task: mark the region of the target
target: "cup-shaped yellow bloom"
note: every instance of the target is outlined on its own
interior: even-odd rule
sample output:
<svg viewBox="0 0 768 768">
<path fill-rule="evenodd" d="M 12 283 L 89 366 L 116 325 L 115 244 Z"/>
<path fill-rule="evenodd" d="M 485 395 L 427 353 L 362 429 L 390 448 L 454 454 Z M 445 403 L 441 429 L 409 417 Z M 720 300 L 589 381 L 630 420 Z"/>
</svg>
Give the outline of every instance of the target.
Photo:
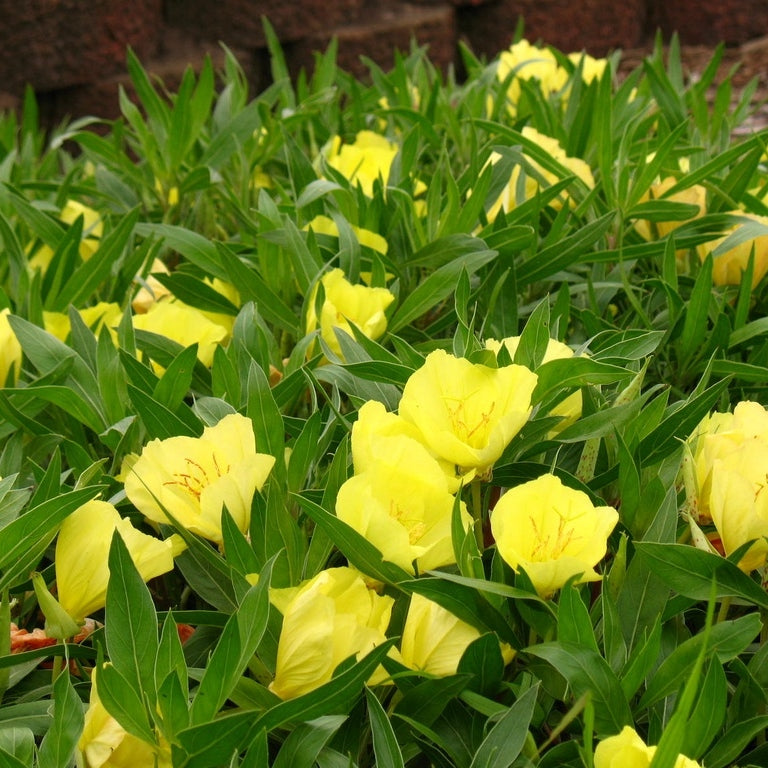
<svg viewBox="0 0 768 768">
<path fill-rule="evenodd" d="M 351 228 L 361 245 L 368 247 L 378 252 L 386 255 L 388 248 L 388 244 L 386 239 L 377 233 L 367 229 L 351 225 Z M 319 215 L 314 218 L 306 225 L 305 229 L 310 229 L 317 234 L 327 235 L 339 238 L 339 230 L 337 224 L 332 218 L 323 215 Z"/>
<path fill-rule="evenodd" d="M 359 660 L 384 641 L 394 601 L 391 597 L 379 595 L 367 586 L 359 572 L 347 567 L 324 570 L 298 588 L 290 590 L 274 590 L 270 598 L 284 616 L 278 647 L 275 678 L 269 688 L 282 699 L 290 699 L 312 691 L 330 680 L 336 667 L 353 654 Z M 377 671 L 370 683 L 380 682 L 381 673 Z"/>
<path fill-rule="evenodd" d="M 85 308 L 78 311 L 85 324 L 97 334 L 105 325 L 116 339 L 116 333 L 114 329 L 121 323 L 122 311 L 119 305 L 113 302 L 100 302 L 93 306 Z M 43 311 L 45 329 L 61 341 L 66 341 L 71 329 L 69 315 L 65 313 Z"/>
<path fill-rule="evenodd" d="M 66 518 L 59 532 L 55 552 L 55 567 L 59 603 L 74 620 L 79 622 L 104 606 L 109 575 L 108 556 L 113 534 L 116 529 L 121 535 L 139 573 L 145 581 L 170 571 L 173 567 L 174 554 L 178 554 L 181 546 L 176 537 L 162 540 L 137 530 L 127 518 L 123 518 L 112 504 L 98 500 L 92 500 L 76 510 Z"/>
<path fill-rule="evenodd" d="M 371 460 L 365 471 L 348 479 L 339 490 L 336 505 L 336 515 L 376 546 L 385 559 L 413 573 L 415 560 L 421 572 L 455 562 L 451 532 L 451 523 L 454 498 L 449 491 L 449 479 L 427 449 L 416 440 L 404 434 L 381 438 L 371 445 Z M 465 529 L 472 523 L 462 501 L 461 514 Z"/>
<path fill-rule="evenodd" d="M 8 321 L 10 310 L 6 308 L 0 311 L 0 387 L 4 386 L 10 375 L 11 383 L 15 384 L 21 371 L 22 357 L 22 348 Z"/>
<path fill-rule="evenodd" d="M 354 285 L 346 279 L 341 269 L 333 269 L 321 278 L 325 298 L 320 310 L 319 327 L 323 339 L 333 352 L 341 356 L 341 349 L 334 329 L 339 328 L 349 335 L 354 336 L 350 324 L 354 323 L 367 337 L 375 340 L 385 332 L 387 325 L 385 311 L 395 297 L 388 289 L 378 287 L 374 288 L 363 285 Z M 309 334 L 318 327 L 318 316 L 315 308 L 317 292 L 317 285 L 308 299 L 306 330 Z"/>
<path fill-rule="evenodd" d="M 521 39 L 500 55 L 496 70 L 497 79 L 504 82 L 512 72 L 514 76 L 510 81 L 507 94 L 510 104 L 510 110 L 514 113 L 520 98 L 521 91 L 520 80 L 537 81 L 542 94 L 546 99 L 551 93 L 561 90 L 568 80 L 568 72 L 558 64 L 557 59 L 550 49 L 533 46 L 526 39 Z"/>
<path fill-rule="evenodd" d="M 572 424 L 582 416 L 582 395 L 580 390 L 568 396 L 549 411 L 549 415 L 561 417 L 562 421 L 549 433 L 555 435 Z M 571 359 L 574 355 L 573 350 L 565 344 L 555 339 L 549 339 L 541 364 L 558 359 Z M 520 336 L 508 337 L 500 341 L 493 339 L 486 340 L 485 346 L 497 355 L 503 343 L 513 360 L 520 341 Z"/>
<path fill-rule="evenodd" d="M 525 137 L 534 141 L 562 166 L 583 181 L 587 187 L 594 188 L 594 180 L 590 167 L 584 160 L 568 156 L 557 140 L 541 133 L 526 125 L 521 131 Z M 518 204 L 518 183 L 521 171 L 520 166 L 515 166 L 512 170 L 508 184 L 487 212 L 488 222 L 493 221 L 502 209 L 506 212 L 513 210 Z M 538 178 L 531 174 L 525 174 L 525 200 L 533 198 L 539 192 L 540 184 Z M 527 158 L 538 174 L 546 181 L 546 187 L 559 181 L 559 177 L 544 168 L 534 160 Z M 549 203 L 556 208 L 560 208 L 567 199 L 571 205 L 576 204 L 566 192 Z M 493 165 L 501 159 L 500 154 L 493 152 L 488 161 Z"/>
<path fill-rule="evenodd" d="M 729 555 L 748 541 L 756 541 L 739 563 L 743 570 L 750 571 L 765 564 L 768 553 L 768 496 L 766 473 L 768 469 L 768 411 L 757 402 L 743 401 L 735 406 L 733 413 L 714 413 L 704 418 L 690 439 L 683 469 L 689 511 L 697 522 L 704 524 L 713 522 L 719 535 L 724 553 Z"/>
<path fill-rule="evenodd" d="M 663 200 L 694 205 L 698 206 L 698 213 L 689 220 L 701 217 L 706 213 L 706 188 L 700 185 L 693 185 L 671 195 L 666 195 L 666 192 L 679 182 L 674 176 L 668 176 L 659 182 L 652 185 L 646 193 L 640 198 L 640 202 L 646 202 L 652 200 Z M 649 240 L 666 237 L 686 221 L 661 221 L 651 222 L 647 220 L 641 219 L 635 222 L 635 229 L 644 239 Z"/>
<path fill-rule="evenodd" d="M 70 226 L 75 223 L 79 216 L 83 215 L 83 229 L 79 252 L 83 261 L 88 260 L 97 250 L 103 231 L 103 225 L 99 213 L 93 209 L 75 200 L 68 200 L 59 215 L 60 220 Z M 35 253 L 29 261 L 30 266 L 34 269 L 46 270 L 53 256 L 53 251 L 48 245 L 43 245 Z"/>
<path fill-rule="evenodd" d="M 402 663 L 410 669 L 419 670 L 441 677 L 455 674 L 460 660 L 469 645 L 482 634 L 477 628 L 461 620 L 440 605 L 414 592 L 411 599 L 402 634 L 400 653 Z M 500 644 L 504 661 L 509 664 L 515 652 L 506 644 Z"/>
<path fill-rule="evenodd" d="M 546 474 L 510 489 L 501 498 L 491 514 L 491 528 L 499 553 L 506 563 L 516 571 L 523 567 L 540 596 L 547 597 L 564 585 L 571 577 L 580 575 L 579 582 L 596 581 L 602 578 L 593 568 L 606 554 L 608 537 L 618 521 L 618 513 L 614 508 L 607 506 L 595 507 L 586 494 L 563 485 L 558 477 Z"/>
<path fill-rule="evenodd" d="M 596 747 L 594 755 L 594 768 L 648 768 L 656 751 L 656 746 L 647 746 L 643 740 L 631 726 L 625 726 L 620 733 L 602 740 Z M 699 763 L 680 754 L 675 763 L 675 768 L 700 768 Z"/>
<path fill-rule="evenodd" d="M 275 462 L 274 457 L 257 452 L 252 422 L 241 414 L 229 414 L 214 426 L 205 428 L 200 438 L 182 436 L 151 440 L 138 458 L 133 458 L 125 477 L 125 492 L 130 501 L 149 519 L 161 523 L 169 523 L 165 510 L 183 527 L 217 543 L 222 543 L 221 516 L 224 505 L 240 530 L 246 533 L 250 523 L 251 503 L 256 490 L 261 489 Z"/>
<path fill-rule="evenodd" d="M 341 137 L 336 134 L 325 146 L 322 153 L 328 165 L 338 171 L 354 185 L 359 184 L 365 195 L 372 197 L 374 182 L 380 178 L 385 187 L 392 163 L 399 149 L 398 145 L 373 131 L 365 130 L 358 133 L 353 143 L 343 143 Z"/>
<path fill-rule="evenodd" d="M 740 243 L 724 253 L 713 256 L 713 284 L 718 285 L 737 285 L 741 283 L 742 275 L 748 265 L 750 255 L 754 248 L 754 260 L 752 286 L 753 290 L 768 272 L 768 229 L 766 233 Z M 729 230 L 725 236 L 699 245 L 697 249 L 700 260 L 704 261 L 707 255 L 720 246 L 730 234 L 737 231 L 742 225 L 737 225 Z M 741 216 L 768 227 L 768 217 L 734 210 L 732 214 Z"/>
<path fill-rule="evenodd" d="M 198 343 L 197 358 L 207 367 L 211 366 L 216 346 L 223 342 L 229 334 L 227 328 L 210 320 L 201 311 L 180 302 L 162 301 L 153 304 L 145 314 L 136 315 L 132 321 L 135 328 L 155 333 L 166 337 L 186 347 Z"/>
<path fill-rule="evenodd" d="M 441 349 L 428 354 L 424 365 L 412 374 L 405 386 L 399 409 L 401 417 L 415 425 L 421 434 L 421 439 L 435 455 L 457 466 L 461 474 L 473 468 L 481 475 L 489 470 L 528 419 L 531 412 L 531 397 L 537 382 L 537 375 L 523 366 L 511 365 L 496 369 L 457 358 Z"/>
<path fill-rule="evenodd" d="M 106 710 L 100 700 L 96 688 L 96 673 L 94 672 L 92 683 L 89 706 L 86 712 L 83 731 L 78 742 L 76 760 L 78 768 L 138 768 L 142 767 L 171 768 L 172 764 L 169 746 L 160 738 L 160 745 L 152 745 L 128 733 Z"/>
</svg>

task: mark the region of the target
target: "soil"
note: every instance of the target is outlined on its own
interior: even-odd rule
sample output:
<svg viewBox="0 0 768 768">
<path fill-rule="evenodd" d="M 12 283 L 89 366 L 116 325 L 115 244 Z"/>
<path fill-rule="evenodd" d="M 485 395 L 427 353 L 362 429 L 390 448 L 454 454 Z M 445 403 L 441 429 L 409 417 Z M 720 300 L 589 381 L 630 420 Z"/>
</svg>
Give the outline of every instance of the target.
<svg viewBox="0 0 768 768">
<path fill-rule="evenodd" d="M 754 110 L 747 120 L 735 131 L 735 135 L 744 135 L 768 127 L 768 35 L 745 43 L 738 47 L 727 47 L 724 52 L 720 67 L 715 82 L 715 87 L 736 67 L 733 77 L 734 101 L 738 99 L 744 87 L 753 79 L 757 79 L 757 87 L 753 99 Z M 713 49 L 708 46 L 691 46 L 682 45 L 681 50 L 681 57 L 686 77 L 693 79 L 698 78 L 713 57 Z M 641 65 L 644 58 L 652 50 L 652 44 L 641 48 L 623 50 L 619 71 L 628 72 Z M 714 87 L 710 94 L 714 98 Z"/>
</svg>

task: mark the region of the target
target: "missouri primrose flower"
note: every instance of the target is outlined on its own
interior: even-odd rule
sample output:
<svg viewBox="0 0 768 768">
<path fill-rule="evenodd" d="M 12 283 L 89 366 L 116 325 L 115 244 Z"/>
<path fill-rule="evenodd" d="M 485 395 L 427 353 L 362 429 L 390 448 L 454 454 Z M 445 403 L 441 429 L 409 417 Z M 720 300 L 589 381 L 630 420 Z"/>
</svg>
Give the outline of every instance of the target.
<svg viewBox="0 0 768 768">
<path fill-rule="evenodd" d="M 746 224 L 740 224 L 731 228 L 725 236 L 702 244 L 696 249 L 702 263 L 708 254 L 713 252 L 713 283 L 717 285 L 739 285 L 749 262 L 750 256 L 754 248 L 754 261 L 752 283 L 753 290 L 768 272 L 768 217 L 737 211 L 731 213 L 749 219 L 748 223 L 760 231 L 757 235 L 741 242 L 723 253 L 714 253 L 726 240 L 728 236 L 740 230 Z"/>
<path fill-rule="evenodd" d="M 594 179 L 589 165 L 583 160 L 569 156 L 557 140 L 541 133 L 529 126 L 522 128 L 522 135 L 533 141 L 569 172 L 577 177 L 589 188 L 594 187 Z M 519 202 L 518 195 L 521 168 L 518 164 L 512 170 L 508 184 L 487 212 L 488 221 L 493 222 L 501 210 L 508 212 L 516 208 Z M 527 158 L 535 173 L 526 174 L 524 182 L 524 200 L 532 199 L 538 192 L 541 186 L 539 176 L 545 181 L 545 186 L 549 186 L 560 180 L 558 176 L 542 167 L 537 161 Z M 565 192 L 550 203 L 554 208 L 560 208 L 567 199 L 574 206 L 573 200 Z M 502 158 L 499 153 L 493 152 L 487 161 L 494 165 Z"/>
<path fill-rule="evenodd" d="M 366 196 L 372 197 L 374 183 L 378 178 L 386 186 L 392 163 L 399 149 L 397 144 L 372 131 L 364 130 L 357 133 L 354 143 L 343 143 L 341 137 L 337 135 L 332 138 L 321 151 L 326 163 L 345 177 L 354 185 L 359 185 Z"/>
<path fill-rule="evenodd" d="M 366 470 L 348 479 L 339 490 L 336 505 L 336 515 L 376 546 L 385 559 L 413 573 L 415 560 L 421 572 L 455 562 L 451 531 L 454 497 L 449 491 L 449 479 L 425 447 L 412 437 L 401 435 L 382 436 L 370 445 L 371 455 Z M 461 516 L 465 529 L 472 523 L 464 505 L 461 501 Z"/>
<path fill-rule="evenodd" d="M 539 594 L 547 598 L 574 576 L 580 576 L 579 582 L 600 580 L 601 576 L 593 568 L 606 554 L 608 537 L 618 521 L 618 513 L 614 508 L 607 506 L 595 507 L 585 493 L 567 487 L 554 475 L 546 474 L 510 489 L 501 498 L 491 514 L 491 528 L 500 555 L 508 565 L 516 571 L 523 568 Z"/>
<path fill-rule="evenodd" d="M 756 402 L 744 401 L 737 404 L 732 413 L 714 413 L 704 418 L 688 442 L 688 451 L 683 464 L 683 475 L 686 489 L 688 510 L 696 521 L 706 525 L 710 520 L 714 524 L 727 556 L 749 541 L 755 542 L 739 562 L 740 569 L 748 571 L 764 566 L 768 555 L 768 477 L 768 411 Z"/>
<path fill-rule="evenodd" d="M 7 308 L 0 310 L 0 388 L 4 387 L 9 378 L 12 386 L 16 383 L 21 370 L 22 358 L 22 351 L 21 346 L 8 320 L 10 310 Z"/>
<path fill-rule="evenodd" d="M 386 640 L 385 635 L 394 601 L 391 597 L 379 595 L 367 586 L 358 572 L 348 566 L 323 570 L 313 578 L 296 588 L 272 590 L 270 596 L 272 603 L 284 616 L 278 647 L 275 677 L 269 688 L 282 699 L 290 699 L 312 691 L 330 680 L 336 667 L 343 661 L 354 654 L 358 660 Z M 370 682 L 375 684 L 383 679 L 384 671 L 377 671 Z"/>
<path fill-rule="evenodd" d="M 109 577 L 108 556 L 114 531 L 121 535 L 139 573 L 145 581 L 172 570 L 174 556 L 184 548 L 177 536 L 162 540 L 137 530 L 127 518 L 123 518 L 112 504 L 98 500 L 92 500 L 76 510 L 66 518 L 59 532 L 55 552 L 55 568 L 59 603 L 71 618 L 80 623 L 88 616 L 104 606 Z"/>
<path fill-rule="evenodd" d="M 438 604 L 414 592 L 411 599 L 402 634 L 400 653 L 403 664 L 411 669 L 420 670 L 438 676 L 449 676 L 455 674 L 462 656 L 469 645 L 482 634 L 477 628 L 463 621 Z M 509 663 L 514 656 L 514 651 L 503 642 L 500 646 L 505 663 Z"/>
<path fill-rule="evenodd" d="M 396 297 L 386 288 L 375 288 L 349 283 L 341 269 L 333 269 L 320 279 L 324 293 L 324 301 L 320 309 L 319 325 L 322 338 L 334 353 L 341 356 L 341 348 L 334 329 L 338 328 L 353 337 L 351 323 L 355 324 L 367 337 L 375 340 L 385 332 L 387 325 L 385 310 Z M 306 321 L 306 330 L 309 334 L 318 327 L 318 317 L 315 304 L 318 290 L 317 284 L 309 298 Z"/>
<path fill-rule="evenodd" d="M 103 225 L 99 213 L 93 209 L 75 200 L 67 200 L 59 215 L 59 219 L 69 226 L 73 225 L 79 216 L 83 216 L 83 230 L 79 250 L 80 256 L 83 261 L 87 261 L 98 249 L 103 230 Z M 31 257 L 29 263 L 31 268 L 45 271 L 53 258 L 54 252 L 48 245 L 42 245 Z"/>
<path fill-rule="evenodd" d="M 225 505 L 240 531 L 247 532 L 250 523 L 251 503 L 256 490 L 261 489 L 275 462 L 274 457 L 257 452 L 252 422 L 241 414 L 231 414 L 220 420 L 215 426 L 205 428 L 200 438 L 183 436 L 152 440 L 144 448 L 140 456 L 131 456 L 124 470 L 126 495 L 139 511 L 149 519 L 159 523 L 171 522 L 165 510 L 182 526 L 203 537 L 222 544 L 221 515 Z"/>
<path fill-rule="evenodd" d="M 97 674 L 94 670 L 89 705 L 85 715 L 84 727 L 77 746 L 76 763 L 79 768 L 138 768 L 142 766 L 157 768 L 171 768 L 172 764 L 169 745 L 160 736 L 160 743 L 156 745 L 150 744 L 129 733 L 107 712 L 98 695 L 96 683 Z"/>
<path fill-rule="evenodd" d="M 480 475 L 486 473 L 529 418 L 531 411 L 531 398 L 538 376 L 523 366 L 511 365 L 496 369 L 457 358 L 441 349 L 428 354 L 423 366 L 413 373 L 405 385 L 399 408 L 400 416 L 417 427 L 422 441 L 436 456 L 457 466 L 462 474 L 473 471 Z"/>
<path fill-rule="evenodd" d="M 656 751 L 656 746 L 648 746 L 631 726 L 625 726 L 620 733 L 602 740 L 595 749 L 594 758 L 594 768 L 648 768 Z M 674 768 L 701 768 L 699 763 L 681 754 L 674 763 Z"/>
</svg>

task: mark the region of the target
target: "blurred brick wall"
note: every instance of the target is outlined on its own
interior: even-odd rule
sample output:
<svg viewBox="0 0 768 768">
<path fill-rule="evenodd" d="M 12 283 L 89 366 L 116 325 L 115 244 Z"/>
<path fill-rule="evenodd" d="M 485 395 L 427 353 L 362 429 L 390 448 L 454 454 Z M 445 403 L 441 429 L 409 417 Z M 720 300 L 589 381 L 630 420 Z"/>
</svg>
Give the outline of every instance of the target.
<svg viewBox="0 0 768 768">
<path fill-rule="evenodd" d="M 269 65 L 261 18 L 267 16 L 276 30 L 292 72 L 312 65 L 312 52 L 324 49 L 333 36 L 339 40 L 339 65 L 359 75 L 366 74 L 360 56 L 370 57 L 385 68 L 391 66 L 393 49 L 408 50 L 412 39 L 428 47 L 432 62 L 444 69 L 457 62 L 457 43 L 462 40 L 478 55 L 489 59 L 511 43 L 519 17 L 524 17 L 526 38 L 546 42 L 566 51 L 583 50 L 599 56 L 617 48 L 634 48 L 648 41 L 658 27 L 667 37 L 677 29 L 684 43 L 710 45 L 722 40 L 733 46 L 768 34 L 768 0 L 409 0 L 122 0 L 0 0 L 0 108 L 18 105 L 26 82 L 33 86 L 49 122 L 87 114 L 110 118 L 118 116 L 117 87 L 126 83 L 124 47 L 131 45 L 148 69 L 173 86 L 188 63 L 199 64 L 207 51 L 221 62 L 220 40 L 233 49 L 256 89 L 269 83 Z"/>
</svg>

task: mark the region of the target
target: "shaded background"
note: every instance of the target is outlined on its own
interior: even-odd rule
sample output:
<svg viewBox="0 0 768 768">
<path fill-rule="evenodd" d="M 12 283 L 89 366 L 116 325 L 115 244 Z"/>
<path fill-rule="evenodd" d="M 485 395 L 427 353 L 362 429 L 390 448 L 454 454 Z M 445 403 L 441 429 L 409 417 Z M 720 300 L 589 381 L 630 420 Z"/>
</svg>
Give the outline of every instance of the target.
<svg viewBox="0 0 768 768">
<path fill-rule="evenodd" d="M 458 42 L 465 42 L 476 55 L 490 59 L 511 43 L 519 17 L 523 17 L 526 38 L 551 44 L 566 52 L 584 50 L 597 56 L 622 48 L 626 67 L 637 66 L 658 28 L 667 40 L 676 29 L 685 45 L 683 58 L 692 72 L 710 57 L 712 47 L 721 40 L 729 46 L 725 65 L 741 62 L 741 80 L 756 75 L 760 80 L 759 95 L 768 95 L 768 0 L 437 0 L 379 0 L 102 0 L 0 0 L 0 108 L 18 107 L 27 82 L 37 93 L 43 119 L 48 125 L 87 114 L 110 118 L 118 117 L 117 87 L 130 85 L 125 70 L 125 47 L 132 46 L 146 67 L 173 88 L 187 65 L 198 66 L 207 52 L 219 64 L 223 59 L 219 40 L 234 51 L 256 92 L 269 84 L 269 64 L 261 17 L 268 16 L 282 44 L 291 71 L 312 67 L 312 51 L 325 49 L 332 36 L 339 39 L 339 66 L 362 77 L 367 70 L 360 56 L 369 57 L 385 68 L 391 66 L 394 49 L 408 51 L 412 39 L 428 47 L 430 59 L 443 70 L 459 63 Z"/>
</svg>

